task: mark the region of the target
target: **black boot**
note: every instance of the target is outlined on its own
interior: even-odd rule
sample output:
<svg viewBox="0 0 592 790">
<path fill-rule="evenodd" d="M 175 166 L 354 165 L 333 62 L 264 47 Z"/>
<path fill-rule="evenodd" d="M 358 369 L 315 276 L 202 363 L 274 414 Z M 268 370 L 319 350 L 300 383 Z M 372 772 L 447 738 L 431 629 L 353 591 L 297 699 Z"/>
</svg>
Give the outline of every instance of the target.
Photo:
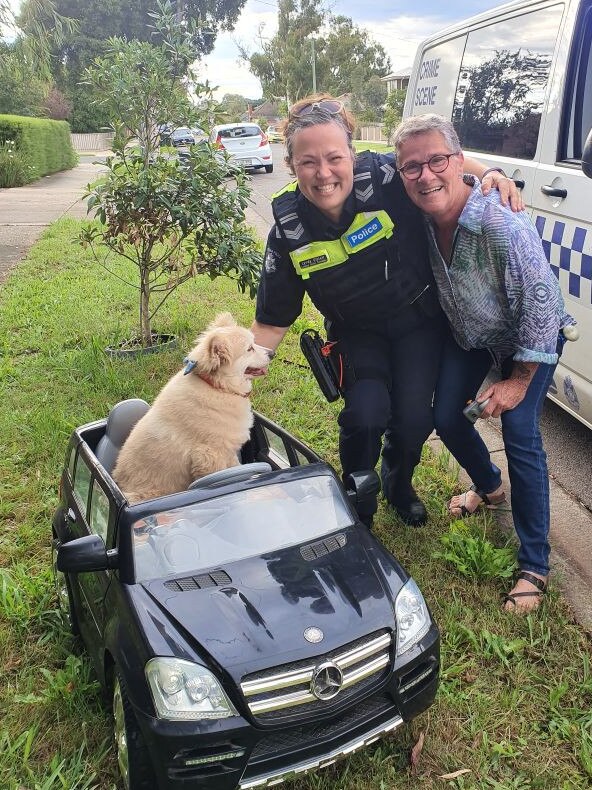
<svg viewBox="0 0 592 790">
<path fill-rule="evenodd" d="M 408 525 L 416 527 L 424 525 L 426 523 L 428 516 L 425 506 L 418 496 L 404 505 L 399 505 L 389 502 L 399 517 Z"/>
</svg>

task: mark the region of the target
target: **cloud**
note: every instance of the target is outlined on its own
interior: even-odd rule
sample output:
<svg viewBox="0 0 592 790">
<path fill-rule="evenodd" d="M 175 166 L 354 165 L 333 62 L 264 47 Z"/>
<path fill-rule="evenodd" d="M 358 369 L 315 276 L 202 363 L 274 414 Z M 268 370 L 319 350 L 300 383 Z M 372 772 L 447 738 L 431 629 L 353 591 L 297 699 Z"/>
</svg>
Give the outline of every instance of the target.
<svg viewBox="0 0 592 790">
<path fill-rule="evenodd" d="M 450 22 L 440 16 L 423 16 L 419 17 L 407 16 L 399 16 L 379 23 L 374 21 L 365 22 L 361 21 L 356 24 L 367 29 L 375 40 L 382 45 L 390 59 L 393 71 L 403 68 L 408 68 L 412 66 L 418 45 L 428 36 L 446 26 Z"/>
<path fill-rule="evenodd" d="M 261 39 L 271 39 L 277 30 L 277 9 L 271 8 L 261 11 L 261 6 L 256 4 L 257 0 L 248 0 L 246 5 L 233 32 L 221 34 L 217 39 L 214 51 L 201 63 L 201 75 L 209 80 L 210 84 L 220 86 L 214 93 L 219 100 L 226 93 L 236 93 L 249 98 L 262 98 L 261 82 L 249 70 L 246 62 L 241 59 L 239 44 L 249 55 L 261 49 Z"/>
</svg>

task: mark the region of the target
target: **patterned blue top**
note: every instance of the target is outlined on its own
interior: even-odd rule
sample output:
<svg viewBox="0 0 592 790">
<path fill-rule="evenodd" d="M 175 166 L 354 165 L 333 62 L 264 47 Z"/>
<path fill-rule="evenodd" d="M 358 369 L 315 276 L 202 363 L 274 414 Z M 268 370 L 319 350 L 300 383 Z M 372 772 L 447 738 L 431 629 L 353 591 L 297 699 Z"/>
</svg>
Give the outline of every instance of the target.
<svg viewBox="0 0 592 790">
<path fill-rule="evenodd" d="M 489 195 L 483 197 L 479 180 L 473 176 L 465 176 L 465 182 L 473 188 L 459 219 L 449 268 L 439 251 L 430 218 L 426 217 L 431 259 L 441 305 L 449 320 L 455 340 L 464 350 L 488 348 L 498 366 L 507 356 L 519 361 L 553 364 L 559 359 L 556 350 L 558 331 L 564 326 L 576 322 L 566 312 L 559 284 L 546 258 L 536 229 L 527 213 L 515 213 L 501 204 L 498 190 L 492 190 Z"/>
</svg>

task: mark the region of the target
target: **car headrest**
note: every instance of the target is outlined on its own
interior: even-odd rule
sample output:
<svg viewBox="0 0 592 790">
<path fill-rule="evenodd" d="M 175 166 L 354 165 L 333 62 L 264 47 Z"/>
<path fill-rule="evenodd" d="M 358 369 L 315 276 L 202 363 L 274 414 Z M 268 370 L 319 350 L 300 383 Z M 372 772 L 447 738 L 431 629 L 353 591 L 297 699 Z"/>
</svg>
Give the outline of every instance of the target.
<svg viewBox="0 0 592 790">
<path fill-rule="evenodd" d="M 112 471 L 116 463 L 118 454 L 134 426 L 149 409 L 149 404 L 141 399 L 128 399 L 115 404 L 111 409 L 108 417 L 104 436 L 100 439 L 95 452 L 96 457 L 108 472 Z"/>
</svg>

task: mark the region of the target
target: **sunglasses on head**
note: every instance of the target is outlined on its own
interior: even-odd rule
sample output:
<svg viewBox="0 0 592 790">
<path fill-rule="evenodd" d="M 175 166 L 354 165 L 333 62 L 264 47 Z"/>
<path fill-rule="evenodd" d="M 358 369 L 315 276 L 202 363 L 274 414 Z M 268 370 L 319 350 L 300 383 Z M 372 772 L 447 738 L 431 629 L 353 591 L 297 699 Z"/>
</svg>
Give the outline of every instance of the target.
<svg viewBox="0 0 592 790">
<path fill-rule="evenodd" d="M 313 112 L 318 109 L 325 111 L 332 115 L 338 115 L 343 109 L 343 103 L 337 100 L 327 99 L 322 99 L 320 100 L 305 104 L 300 107 L 296 110 L 290 110 L 290 115 L 292 118 L 303 117 Z"/>
</svg>

